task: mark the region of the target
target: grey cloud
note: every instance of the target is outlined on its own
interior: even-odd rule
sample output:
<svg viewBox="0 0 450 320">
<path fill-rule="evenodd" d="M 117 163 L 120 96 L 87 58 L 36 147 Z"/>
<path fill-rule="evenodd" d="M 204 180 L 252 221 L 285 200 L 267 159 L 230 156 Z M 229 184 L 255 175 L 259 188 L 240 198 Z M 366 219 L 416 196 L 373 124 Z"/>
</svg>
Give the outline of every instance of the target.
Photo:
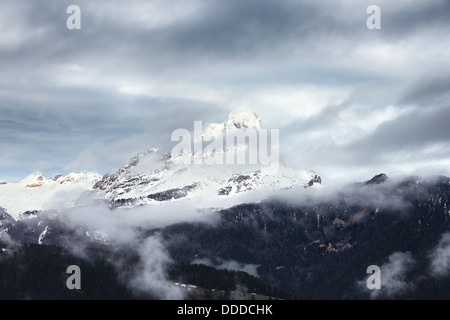
<svg viewBox="0 0 450 320">
<path fill-rule="evenodd" d="M 141 98 L 134 101 L 122 102 L 117 94 L 102 99 L 103 105 L 96 105 L 84 98 L 77 101 L 62 99 L 49 103 L 35 103 L 25 104 L 19 109 L 10 109 L 7 101 L 0 102 L 0 107 L 5 118 L 0 129 L 0 140 L 4 153 L 0 161 L 5 167 L 15 155 L 16 159 L 15 166 L 21 165 L 26 171 L 42 171 L 48 175 L 61 172 L 59 170 L 94 170 L 105 173 L 118 169 L 137 153 L 156 146 L 164 149 L 170 147 L 170 134 L 175 128 L 193 126 L 193 121 L 211 118 L 212 114 L 217 114 L 220 108 L 204 103 L 177 99 Z M 76 159 L 90 153 L 99 161 L 89 163 L 89 159 Z M 88 90 L 81 92 L 92 97 L 96 96 Z M 54 167 L 59 164 L 60 169 Z M 185 108 L 190 108 L 187 113 Z"/>
<path fill-rule="evenodd" d="M 413 166 L 420 170 L 416 174 L 428 174 L 432 171 L 436 174 L 448 174 L 445 164 L 434 166 L 429 164 L 439 160 L 449 159 L 450 131 L 446 120 L 450 118 L 450 108 L 446 104 L 444 107 L 414 108 L 406 108 L 403 114 L 381 123 L 371 132 L 358 127 L 352 127 L 352 123 L 344 123 L 335 119 L 342 112 L 351 112 L 355 114 L 370 114 L 371 109 L 357 111 L 352 107 L 332 107 L 326 108 L 316 116 L 296 121 L 282 131 L 286 136 L 286 140 L 280 142 L 286 144 L 284 156 L 288 156 L 296 150 L 310 150 L 295 160 L 304 167 L 313 168 L 320 174 L 326 177 L 326 173 L 344 167 L 352 167 L 354 176 L 350 179 L 370 176 L 383 171 L 390 175 L 395 175 L 402 171 L 402 166 Z M 317 138 L 308 136 L 312 133 L 318 134 Z M 363 169 L 362 173 L 357 173 L 355 169 Z"/>
<path fill-rule="evenodd" d="M 259 265 L 243 263 L 233 260 L 226 260 L 219 258 L 214 262 L 207 258 L 202 258 L 200 259 L 195 259 L 190 263 L 195 264 L 203 264 L 207 266 L 216 268 L 217 269 L 221 269 L 239 271 L 245 272 L 255 277 L 258 277 L 258 273 L 257 268 L 258 270 Z"/>
<path fill-rule="evenodd" d="M 5 245 L 8 249 L 12 249 L 19 248 L 21 245 L 22 244 L 18 242 L 11 238 L 11 236 L 6 232 L 2 231 L 1 233 L 0 231 L 0 240 L 1 240 L 3 245 Z M 0 246 L 0 250 L 2 249 Z"/>
<path fill-rule="evenodd" d="M 184 295 L 180 288 L 176 287 L 172 282 L 168 281 L 166 272 L 167 266 L 171 261 L 166 250 L 162 244 L 160 239 L 156 237 L 150 237 L 145 240 L 139 248 L 141 263 L 140 267 L 135 272 L 131 279 L 131 285 L 137 290 L 152 293 L 164 300 L 178 300 L 182 299 Z"/>
<path fill-rule="evenodd" d="M 389 256 L 389 261 L 380 267 L 381 273 L 381 291 L 385 294 L 390 297 L 403 293 L 413 288 L 413 284 L 408 282 L 406 278 L 407 273 L 415 266 L 415 261 L 410 252 L 395 252 Z M 376 289 L 370 294 L 373 298 L 377 297 L 379 293 Z"/>
<path fill-rule="evenodd" d="M 389 32 L 388 37 L 391 36 L 400 39 L 405 37 L 414 35 L 421 31 L 425 30 L 431 27 L 437 27 L 438 29 L 444 27 L 448 29 L 450 25 L 447 14 L 450 9 L 450 3 L 445 0 L 439 0 L 437 1 L 431 1 L 427 4 L 414 1 L 408 1 L 400 2 L 394 6 L 390 6 L 388 1 L 384 1 L 379 4 L 382 9 L 383 28 Z"/>
<path fill-rule="evenodd" d="M 347 148 L 350 153 L 352 149 L 360 150 L 364 146 L 367 151 L 366 155 L 369 154 L 373 155 L 379 152 L 383 153 L 395 150 L 406 149 L 420 150 L 424 146 L 429 143 L 448 142 L 450 138 L 450 132 L 447 121 L 450 116 L 450 108 L 449 106 L 435 110 L 421 112 L 417 111 L 401 116 L 391 121 L 386 122 L 379 125 L 373 134 L 352 144 Z"/>
<path fill-rule="evenodd" d="M 307 189 L 301 188 L 278 191 L 273 198 L 284 203 L 290 203 L 297 206 L 315 207 L 323 205 L 325 203 L 332 205 L 340 206 L 344 204 L 348 207 L 358 207 L 383 210 L 396 211 L 405 214 L 413 205 L 401 195 L 396 188 L 397 184 L 402 180 L 393 179 L 389 179 L 382 184 L 376 185 L 348 184 L 344 182 L 331 185 L 324 185 L 319 189 Z M 421 196 L 426 197 L 426 195 Z"/>
<path fill-rule="evenodd" d="M 393 298 L 401 295 L 410 290 L 414 290 L 414 285 L 412 282 L 408 282 L 407 277 L 408 272 L 413 269 L 416 263 L 410 252 L 395 252 L 389 256 L 388 261 L 380 267 L 380 272 L 381 288 L 377 289 L 369 290 L 366 285 L 367 279 L 359 282 L 358 285 L 360 289 L 366 292 L 370 292 L 370 296 L 372 299 L 383 298 Z"/>
<path fill-rule="evenodd" d="M 90 244 L 86 239 L 86 232 L 92 236 L 100 235 L 113 251 L 118 252 L 125 250 L 136 254 L 139 259 L 138 266 L 131 271 L 122 265 L 122 261 L 117 261 L 116 265 L 123 281 L 131 288 L 139 292 L 150 293 L 161 299 L 183 299 L 183 293 L 168 278 L 166 273 L 167 267 L 172 261 L 163 239 L 156 232 L 149 235 L 148 231 L 164 227 L 171 224 L 182 222 L 195 222 L 214 226 L 219 221 L 219 217 L 215 212 L 200 210 L 192 203 L 188 201 L 181 201 L 168 204 L 164 206 L 145 206 L 126 209 L 110 210 L 105 203 L 92 202 L 87 194 L 77 201 L 80 206 L 60 211 L 58 215 L 58 221 L 72 231 L 74 236 L 65 245 L 72 253 L 88 259 L 85 250 Z M 242 265 L 242 267 L 252 271 L 251 266 Z M 58 202 L 61 199 L 53 199 Z M 53 212 L 49 212 L 50 217 Z"/>
<path fill-rule="evenodd" d="M 450 270 L 450 233 L 446 233 L 442 235 L 442 236 L 437 246 L 429 256 L 430 260 L 430 272 L 432 276 L 437 277 L 443 277 L 449 274 Z"/>
<path fill-rule="evenodd" d="M 0 70 L 0 147 L 8 154 L 0 156 L 0 176 L 4 179 L 18 172 L 41 171 L 49 175 L 66 170 L 95 170 L 104 173 L 117 169 L 136 153 L 152 146 L 167 148 L 167 138 L 174 128 L 190 128 L 194 119 L 209 122 L 223 122 L 229 110 L 243 103 L 264 117 L 263 122 L 282 129 L 282 152 L 292 163 L 301 158 L 300 165 L 335 176 L 334 172 L 362 170 L 365 176 L 378 166 L 392 167 L 391 150 L 415 150 L 433 143 L 448 144 L 448 137 L 439 117 L 447 116 L 446 108 L 449 104 L 447 71 L 449 67 L 444 38 L 448 33 L 450 23 L 446 16 L 448 1 L 430 1 L 419 4 L 415 1 L 379 2 L 382 12 L 382 30 L 371 31 L 366 28 L 367 8 L 372 2 L 324 1 L 215 1 L 175 1 L 171 7 L 164 1 L 108 1 L 79 1 L 82 17 L 82 30 L 72 31 L 66 28 L 66 7 L 73 3 L 67 0 L 50 6 L 47 1 L 2 1 L 1 26 L 5 30 L 0 37 Z M 298 116 L 294 110 L 303 108 L 295 99 L 296 94 L 302 95 L 307 86 L 327 95 L 328 90 L 351 92 L 343 100 L 316 106 L 320 111 L 309 117 Z M 368 121 L 374 110 L 383 110 L 387 105 L 397 110 L 408 107 L 411 114 L 387 120 L 374 132 L 361 128 L 360 121 Z M 417 157 L 417 165 L 424 161 L 439 163 L 449 158 L 449 154 L 436 152 Z M 119 91 L 127 86 L 141 88 L 132 94 Z M 260 95 L 274 97 L 268 103 Z M 350 120 L 342 120 L 342 115 L 351 115 Z M 427 115 L 422 107 L 432 110 Z M 414 131 L 409 121 L 418 126 Z"/>
<path fill-rule="evenodd" d="M 258 277 L 258 273 L 257 270 L 259 266 L 254 264 L 247 264 L 241 263 L 237 261 L 231 260 L 224 260 L 226 261 L 221 261 L 221 263 L 216 267 L 219 269 L 225 269 L 229 270 L 242 271 L 247 273 L 253 276 Z"/>
<path fill-rule="evenodd" d="M 428 107 L 436 105 L 450 105 L 450 78 L 447 73 L 450 71 L 450 63 L 446 66 L 437 66 L 438 70 L 430 70 L 420 79 L 417 82 L 410 84 L 404 97 L 399 103 L 408 105 L 417 104 L 424 107 Z"/>
</svg>

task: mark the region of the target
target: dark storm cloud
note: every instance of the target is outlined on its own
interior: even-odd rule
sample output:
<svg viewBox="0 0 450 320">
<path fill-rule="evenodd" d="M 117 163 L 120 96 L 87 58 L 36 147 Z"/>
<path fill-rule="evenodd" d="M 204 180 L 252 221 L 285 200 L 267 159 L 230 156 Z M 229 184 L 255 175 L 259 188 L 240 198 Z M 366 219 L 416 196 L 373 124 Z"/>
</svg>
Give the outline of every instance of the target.
<svg viewBox="0 0 450 320">
<path fill-rule="evenodd" d="M 387 1 L 379 3 L 381 7 L 387 10 L 383 10 L 383 28 L 387 29 L 389 32 L 387 36 L 390 36 L 397 39 L 415 35 L 419 32 L 427 29 L 436 27 L 438 29 L 444 28 L 448 29 L 450 25 L 448 17 L 448 13 L 450 10 L 450 1 L 430 1 L 426 3 L 419 1 L 412 1 L 400 2 L 392 8 Z"/>
<path fill-rule="evenodd" d="M 246 59 L 257 56 L 266 55 L 293 42 L 304 41 L 312 36 L 311 16 L 323 18 L 320 9 L 310 4 L 289 3 L 281 7 L 278 2 L 270 1 L 263 2 L 246 0 L 242 1 L 212 2 L 198 19 L 183 28 L 177 28 L 171 31 L 170 44 L 175 49 L 183 49 L 184 53 L 194 55 L 207 55 L 227 59 Z"/>
<path fill-rule="evenodd" d="M 431 70 L 421 79 L 416 83 L 412 83 L 409 87 L 404 97 L 400 102 L 407 105 L 410 104 L 416 104 L 424 107 L 428 107 L 436 105 L 449 104 L 450 102 L 450 77 L 446 71 L 445 66 L 444 69 Z"/>
<path fill-rule="evenodd" d="M 374 151 L 381 151 L 387 153 L 394 151 L 398 151 L 402 149 L 419 150 L 430 143 L 450 142 L 450 129 L 448 125 L 448 119 L 450 119 L 450 106 L 436 110 L 421 112 L 420 111 L 404 115 L 392 120 L 379 125 L 373 134 L 362 140 L 348 146 L 348 150 L 356 149 L 362 151 L 361 148 L 365 148 L 366 152 L 361 153 L 368 154 Z"/>
<path fill-rule="evenodd" d="M 273 0 L 191 1 L 76 1 L 81 10 L 81 30 L 68 30 L 66 9 L 73 1 L 14 1 L 2 0 L 0 15 L 0 147 L 6 151 L 0 158 L 0 178 L 14 176 L 15 172 L 40 170 L 46 172 L 88 169 L 106 173 L 122 165 L 135 153 L 154 146 L 170 147 L 170 132 L 176 128 L 192 129 L 193 121 L 224 122 L 229 110 L 244 105 L 258 113 L 266 127 L 281 128 L 283 153 L 295 161 L 301 157 L 304 166 L 331 174 L 336 168 L 328 169 L 325 160 L 317 160 L 317 154 L 331 154 L 327 159 L 342 172 L 350 171 L 368 161 L 373 165 L 390 166 L 389 152 L 430 146 L 437 143 L 448 144 L 449 138 L 440 118 L 448 116 L 449 90 L 448 35 L 450 30 L 449 1 L 380 1 L 382 29 L 371 31 L 366 28 L 367 8 L 372 1 L 277 1 Z M 422 159 L 441 161 L 449 158 L 445 152 L 437 150 L 423 155 Z M 378 156 L 369 158 L 369 151 Z"/>
</svg>

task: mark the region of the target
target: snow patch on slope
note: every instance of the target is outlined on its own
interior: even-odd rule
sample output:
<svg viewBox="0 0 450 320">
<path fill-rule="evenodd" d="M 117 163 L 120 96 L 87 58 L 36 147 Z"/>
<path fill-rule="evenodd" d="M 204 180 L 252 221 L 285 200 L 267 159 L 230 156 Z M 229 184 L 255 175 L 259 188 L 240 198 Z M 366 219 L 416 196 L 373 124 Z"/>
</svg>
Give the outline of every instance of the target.
<svg viewBox="0 0 450 320">
<path fill-rule="evenodd" d="M 91 172 L 83 171 L 79 173 L 71 173 L 66 176 L 56 175 L 47 180 L 41 172 L 34 172 L 24 179 L 17 183 L 0 184 L 0 205 L 16 220 L 23 218 L 22 213 L 29 212 L 72 207 L 83 191 L 91 190 L 94 184 L 101 179 L 101 175 Z"/>
<path fill-rule="evenodd" d="M 49 229 L 49 228 L 47 225 L 44 230 L 39 236 L 38 240 L 38 244 L 41 245 L 43 244 L 43 240 Z"/>
</svg>

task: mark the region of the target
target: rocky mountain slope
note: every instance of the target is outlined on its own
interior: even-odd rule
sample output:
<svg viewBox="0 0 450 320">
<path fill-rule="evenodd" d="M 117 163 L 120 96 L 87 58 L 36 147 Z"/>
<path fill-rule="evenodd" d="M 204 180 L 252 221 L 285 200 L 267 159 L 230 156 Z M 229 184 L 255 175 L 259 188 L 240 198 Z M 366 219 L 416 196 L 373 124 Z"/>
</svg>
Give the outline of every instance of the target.
<svg viewBox="0 0 450 320">
<path fill-rule="evenodd" d="M 242 194 L 248 195 L 253 192 L 268 192 L 302 186 L 307 187 L 320 185 L 322 179 L 312 171 L 290 169 L 281 165 L 275 175 L 269 168 L 249 165 L 236 166 L 200 164 L 201 165 L 176 163 L 176 159 L 163 155 L 156 149 L 150 149 L 144 153 L 137 155 L 125 166 L 112 175 L 105 175 L 94 187 L 93 197 L 97 199 L 105 199 L 111 202 L 114 207 L 123 206 L 133 206 L 151 203 L 157 201 L 165 201 L 183 198 L 190 198 L 198 203 L 202 203 L 206 207 L 217 207 L 234 205 L 243 202 L 246 198 L 239 199 Z"/>
</svg>

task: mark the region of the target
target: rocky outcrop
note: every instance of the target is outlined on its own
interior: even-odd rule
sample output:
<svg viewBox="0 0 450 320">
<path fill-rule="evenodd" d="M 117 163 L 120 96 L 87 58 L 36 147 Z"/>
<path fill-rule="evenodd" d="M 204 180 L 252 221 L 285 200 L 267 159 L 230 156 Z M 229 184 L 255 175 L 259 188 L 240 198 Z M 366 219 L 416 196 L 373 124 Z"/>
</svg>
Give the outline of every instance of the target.
<svg viewBox="0 0 450 320">
<path fill-rule="evenodd" d="M 382 173 L 373 177 L 372 179 L 365 182 L 366 185 L 379 184 L 383 183 L 389 178 L 383 173 Z"/>
<path fill-rule="evenodd" d="M 158 192 L 147 196 L 148 199 L 150 199 L 158 201 L 168 201 L 166 200 L 178 199 L 187 196 L 188 192 L 193 190 L 197 186 L 196 184 L 192 184 L 184 187 L 180 189 L 172 189 L 166 190 L 162 192 Z"/>
<path fill-rule="evenodd" d="M 313 186 L 315 182 L 316 183 L 321 184 L 322 182 L 321 177 L 317 175 L 315 175 L 314 178 L 309 181 L 307 185 L 309 187 Z"/>
</svg>

